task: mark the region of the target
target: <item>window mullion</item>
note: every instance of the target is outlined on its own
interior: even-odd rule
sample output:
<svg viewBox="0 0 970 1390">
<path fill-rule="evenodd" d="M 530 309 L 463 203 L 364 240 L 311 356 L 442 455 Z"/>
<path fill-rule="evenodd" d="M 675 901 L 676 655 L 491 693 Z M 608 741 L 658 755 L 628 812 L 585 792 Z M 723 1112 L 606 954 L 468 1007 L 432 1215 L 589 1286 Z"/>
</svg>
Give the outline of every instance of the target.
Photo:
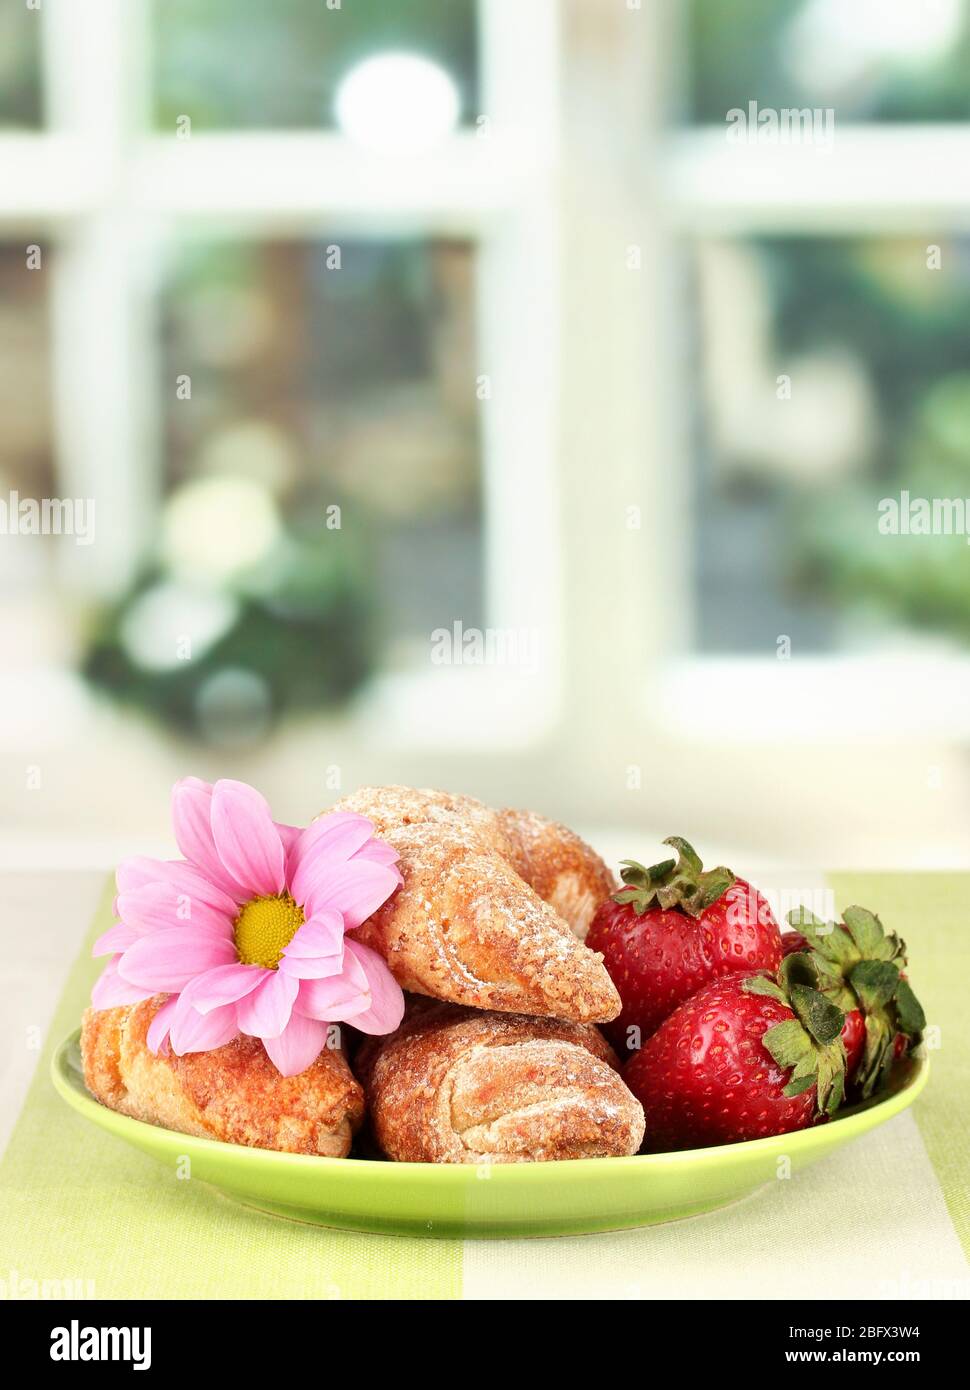
<svg viewBox="0 0 970 1390">
<path fill-rule="evenodd" d="M 95 499 L 97 540 L 82 569 L 90 583 L 110 593 L 131 573 L 148 533 L 157 478 L 157 454 L 148 384 L 153 383 L 151 295 L 144 282 L 148 260 L 140 226 L 128 211 L 126 187 L 128 149 L 143 120 L 145 7 L 141 0 L 55 0 L 46 8 L 45 60 L 52 138 L 70 144 L 91 182 L 94 197 L 67 226 L 55 258 L 52 284 L 53 344 L 53 387 L 60 486 L 66 495 Z M 64 562 L 82 567 L 67 549 Z"/>
<path fill-rule="evenodd" d="M 953 175 L 970 164 L 970 130 L 963 126 L 886 124 L 834 127 L 831 148 L 784 144 L 730 144 L 727 126 L 695 129 L 671 137 L 664 166 L 666 217 L 675 228 L 695 233 L 881 234 L 970 225 L 970 183 Z"/>
</svg>

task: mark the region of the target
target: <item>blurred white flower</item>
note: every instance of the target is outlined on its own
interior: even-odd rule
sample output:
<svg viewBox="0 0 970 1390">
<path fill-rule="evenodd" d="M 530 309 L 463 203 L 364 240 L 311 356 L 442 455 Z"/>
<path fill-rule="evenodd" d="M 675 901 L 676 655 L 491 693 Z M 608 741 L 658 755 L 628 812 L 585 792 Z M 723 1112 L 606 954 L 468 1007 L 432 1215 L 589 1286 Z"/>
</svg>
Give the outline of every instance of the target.
<svg viewBox="0 0 970 1390">
<path fill-rule="evenodd" d="M 172 582 L 162 582 L 148 589 L 134 601 L 122 621 L 120 635 L 122 647 L 133 662 L 147 671 L 173 671 L 181 662 L 200 659 L 230 628 L 238 615 L 238 604 L 231 596 Z"/>
<path fill-rule="evenodd" d="M 216 584 L 223 583 L 267 557 L 281 536 L 283 528 L 274 500 L 265 488 L 247 478 L 216 476 L 191 481 L 172 494 L 165 505 L 162 521 L 162 558 L 176 577 Z"/>
</svg>

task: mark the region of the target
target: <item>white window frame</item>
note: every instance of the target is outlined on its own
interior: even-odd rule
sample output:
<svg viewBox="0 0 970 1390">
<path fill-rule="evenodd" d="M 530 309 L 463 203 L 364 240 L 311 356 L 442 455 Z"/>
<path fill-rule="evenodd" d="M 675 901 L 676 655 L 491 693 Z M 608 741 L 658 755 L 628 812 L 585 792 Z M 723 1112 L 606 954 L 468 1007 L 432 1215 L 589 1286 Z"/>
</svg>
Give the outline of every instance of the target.
<svg viewBox="0 0 970 1390">
<path fill-rule="evenodd" d="M 666 222 L 672 245 L 683 238 L 798 234 L 804 236 L 926 236 L 928 245 L 970 229 L 970 184 L 953 176 L 970 158 L 970 125 L 888 124 L 837 126 L 832 148 L 729 143 L 726 127 L 701 127 L 671 136 L 665 174 Z M 940 738 L 963 742 L 970 738 L 970 660 L 943 638 L 901 642 L 897 649 L 866 656 L 835 655 L 800 659 L 788 668 L 774 656 L 697 658 L 683 651 L 669 666 L 661 682 L 660 715 L 671 729 L 703 728 L 713 736 L 738 738 L 756 745 L 782 738 L 815 745 L 833 737 L 870 740 Z M 724 693 L 716 704 L 697 699 L 701 684 Z"/>
<path fill-rule="evenodd" d="M 52 287 L 52 367 L 58 480 L 65 494 L 98 498 L 99 542 L 81 570 L 74 555 L 62 556 L 91 587 L 109 594 L 130 575 L 149 538 L 161 491 L 159 401 L 148 391 L 155 374 L 157 269 L 164 243 L 173 233 L 199 231 L 235 236 L 454 236 L 467 238 L 477 251 L 477 372 L 489 375 L 491 396 L 481 411 L 488 626 L 533 631 L 546 654 L 558 629 L 558 519 L 555 508 L 557 261 L 554 176 L 558 118 L 556 0 L 535 0 L 523 9 L 510 0 L 485 0 L 479 5 L 480 83 L 485 129 L 459 131 L 431 154 L 412 161 L 372 156 L 332 130 L 168 135 L 151 128 L 147 0 L 45 0 L 40 13 L 49 121 L 42 133 L 0 135 L 0 232 L 45 233 L 58 245 Z M 469 668 L 444 680 L 429 679 L 430 668 L 381 680 L 362 705 L 361 717 L 412 741 L 449 745 L 526 743 L 539 736 L 554 717 L 559 681 L 554 661 L 529 674 Z"/>
<path fill-rule="evenodd" d="M 0 136 L 0 231 L 55 238 L 53 366 L 59 478 L 65 493 L 99 496 L 99 530 L 111 526 L 117 543 L 104 547 L 98 581 L 108 592 L 129 570 L 148 533 L 159 492 L 159 402 L 148 394 L 155 340 L 153 276 L 125 249 L 190 225 L 282 236 L 391 234 L 466 235 L 478 246 L 479 369 L 493 376 L 493 399 L 482 408 L 488 624 L 541 630 L 548 642 L 541 675 L 429 670 L 380 680 L 338 738 L 371 776 L 389 748 L 400 779 L 458 778 L 499 799 L 543 802 L 536 786 L 555 769 L 561 810 L 588 824 L 616 815 L 617 789 L 639 767 L 652 818 L 706 830 L 731 809 L 739 837 L 769 841 L 781 822 L 805 828 L 805 851 L 834 862 L 824 834 L 828 799 L 839 776 L 866 776 L 899 746 L 901 708 L 916 728 L 906 752 L 905 777 L 919 780 L 933 752 L 966 738 L 970 663 L 943 655 L 945 699 L 926 664 L 906 657 L 887 692 L 871 662 L 854 669 L 837 658 L 782 669 L 772 657 L 721 662 L 692 656 L 688 488 L 679 391 L 694 389 L 679 367 L 677 257 L 684 238 L 713 232 L 955 230 L 970 226 L 970 188 L 951 171 L 970 166 L 970 128 L 839 128 L 833 156 L 729 147 L 721 129 L 669 133 L 681 0 L 480 0 L 482 110 L 490 119 L 487 139 L 466 130 L 414 165 L 388 165 L 329 132 L 166 135 L 149 133 L 145 0 L 44 0 L 45 62 L 53 107 L 44 133 Z M 776 764 L 761 758 L 753 784 L 750 751 L 769 742 L 785 748 L 785 781 L 801 785 L 798 803 L 781 808 Z M 684 767 L 709 749 L 720 771 L 701 796 Z M 872 826 L 907 811 L 905 796 L 884 782 Z M 627 528 L 630 507 L 641 508 L 642 530 Z M 642 269 L 630 270 L 626 251 L 639 246 Z M 497 764 L 495 749 L 522 754 Z M 732 791 L 732 768 L 746 795 Z"/>
</svg>

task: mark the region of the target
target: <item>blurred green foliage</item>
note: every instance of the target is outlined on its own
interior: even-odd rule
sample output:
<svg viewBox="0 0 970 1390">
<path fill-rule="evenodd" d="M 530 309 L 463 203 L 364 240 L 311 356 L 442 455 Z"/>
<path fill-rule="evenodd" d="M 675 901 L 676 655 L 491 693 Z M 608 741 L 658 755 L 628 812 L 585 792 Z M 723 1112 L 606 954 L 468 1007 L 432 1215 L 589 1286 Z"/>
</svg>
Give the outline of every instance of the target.
<svg viewBox="0 0 970 1390">
<path fill-rule="evenodd" d="M 169 243 L 162 273 L 159 399 L 165 403 L 163 501 L 157 522 L 157 549 L 134 587 L 101 615 L 85 668 L 90 680 L 173 728 L 204 738 L 242 736 L 289 712 L 332 707 L 354 691 L 378 664 L 392 666 L 401 652 L 425 652 L 430 632 L 460 612 L 470 624 L 482 620 L 482 519 L 474 366 L 474 255 L 466 243 L 429 240 L 270 240 L 184 235 Z M 200 633 L 216 629 L 216 637 L 195 643 L 189 660 L 170 660 L 175 634 L 190 626 L 194 613 Z M 340 510 L 339 530 L 327 526 L 335 505 Z M 179 380 L 191 384 L 187 396 L 172 387 Z M 231 626 L 218 616 L 233 606 Z"/>
<path fill-rule="evenodd" d="M 744 458 L 734 458 L 727 470 L 711 470 L 704 453 L 718 447 L 713 440 L 700 441 L 698 563 L 702 576 L 703 644 L 716 650 L 763 649 L 770 634 L 793 631 L 804 649 L 829 647 L 846 635 L 846 622 L 879 627 L 915 627 L 970 644 L 970 550 L 963 535 L 883 535 L 878 527 L 880 501 L 908 491 L 912 498 L 970 498 L 970 243 L 956 239 L 940 246 L 940 269 L 927 268 L 927 241 L 865 238 L 757 238 L 745 245 L 753 253 L 769 318 L 767 333 L 772 373 L 794 371 L 794 393 L 800 389 L 796 362 L 818 356 L 861 373 L 873 402 L 873 421 L 854 458 L 830 472 L 828 459 L 819 456 L 817 477 L 790 478 L 779 459 L 776 477 L 762 467 L 747 474 Z M 745 306 L 738 305 L 738 333 L 752 333 Z M 772 400 L 763 409 L 788 409 Z"/>
<path fill-rule="evenodd" d="M 958 121 L 970 119 L 970 17 L 962 0 L 942 0 L 929 14 L 919 0 L 889 0 L 880 6 L 868 0 L 827 0 L 827 8 L 815 0 L 687 0 L 686 35 L 689 56 L 686 86 L 687 118 L 693 122 L 723 123 L 727 111 L 756 100 L 762 108 L 835 107 L 837 120 Z M 952 43 L 940 41 L 939 51 L 923 51 L 923 42 L 934 19 L 945 18 L 951 3 L 963 13 Z M 813 63 L 806 60 L 805 25 L 814 19 L 818 42 Z M 914 25 L 912 43 L 907 46 L 905 27 L 893 30 L 890 22 L 900 13 Z M 825 44 L 825 18 L 830 19 L 831 41 Z M 858 62 L 854 69 L 849 61 L 850 47 Z M 837 68 L 845 80 L 836 80 Z"/>
<path fill-rule="evenodd" d="M 274 555 L 255 572 L 241 574 L 221 592 L 234 603 L 234 620 L 212 644 L 169 663 L 167 669 L 152 669 L 139 660 L 126 637 L 126 625 L 144 597 L 171 578 L 160 563 L 150 564 L 126 593 L 98 614 L 82 666 L 85 677 L 116 700 L 137 709 L 176 732 L 206 741 L 244 743 L 264 736 L 283 716 L 339 705 L 359 687 L 373 669 L 376 645 L 374 588 L 358 526 L 328 531 L 323 523 L 305 520 L 289 529 Z M 306 506 L 305 517 L 322 516 L 320 507 Z"/>
<path fill-rule="evenodd" d="M 43 108 L 41 72 L 41 35 L 43 19 L 39 10 L 29 9 L 23 0 L 8 0 L 0 8 L 0 127 L 37 128 L 43 123 Z"/>
<path fill-rule="evenodd" d="M 323 0 L 183 0 L 152 0 L 157 126 L 171 130 L 178 116 L 188 114 L 197 128 L 331 127 L 334 95 L 340 80 L 357 61 L 380 52 L 395 50 L 415 52 L 441 64 L 458 84 L 465 122 L 478 112 L 476 6 L 473 0 L 348 0 L 335 9 Z"/>
</svg>

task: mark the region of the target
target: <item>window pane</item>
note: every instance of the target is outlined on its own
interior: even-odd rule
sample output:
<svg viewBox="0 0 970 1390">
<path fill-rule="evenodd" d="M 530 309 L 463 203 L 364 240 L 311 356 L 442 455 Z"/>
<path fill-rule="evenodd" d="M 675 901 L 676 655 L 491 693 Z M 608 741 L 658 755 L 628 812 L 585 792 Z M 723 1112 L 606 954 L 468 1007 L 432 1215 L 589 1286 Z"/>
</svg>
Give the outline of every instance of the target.
<svg viewBox="0 0 970 1390">
<path fill-rule="evenodd" d="M 28 9 L 26 4 L 22 2 L 0 6 L 0 127 L 39 127 L 42 121 L 40 42 L 42 19 L 38 9 Z"/>
<path fill-rule="evenodd" d="M 713 652 L 769 652 L 784 634 L 803 652 L 859 647 L 909 627 L 970 643 L 970 559 L 962 517 L 970 489 L 970 243 L 960 239 L 929 249 L 924 241 L 889 239 L 781 239 L 703 241 L 694 255 L 695 325 L 704 402 L 696 421 L 695 478 L 698 645 Z M 938 506 L 932 534 L 885 533 L 906 508 L 904 492 L 915 509 Z"/>
<path fill-rule="evenodd" d="M 727 111 L 757 101 L 761 108 L 832 107 L 837 120 L 965 120 L 970 118 L 970 16 L 966 0 L 764 0 L 690 0 L 687 20 L 689 49 L 688 114 L 693 121 L 723 123 Z"/>
<path fill-rule="evenodd" d="M 162 290 L 162 399 L 167 402 L 165 500 L 159 521 L 157 562 L 121 606 L 99 669 L 105 684 L 131 692 L 171 722 L 225 739 L 252 721 L 254 734 L 275 713 L 334 705 L 379 668 L 428 661 L 432 629 L 450 624 L 456 611 L 482 624 L 482 529 L 473 337 L 473 252 L 465 242 L 265 242 L 204 240 L 174 245 Z M 176 664 L 168 634 L 179 610 L 188 614 L 179 631 L 197 634 L 190 663 Z M 158 631 L 162 658 L 151 646 Z"/>
<path fill-rule="evenodd" d="M 338 9 L 316 0 L 200 0 L 153 0 L 157 124 L 170 129 L 180 115 L 190 115 L 194 128 L 328 127 L 334 124 L 334 96 L 341 78 L 361 60 L 387 51 L 408 52 L 430 59 L 444 69 L 458 86 L 463 120 L 468 123 L 477 113 L 477 47 L 474 0 L 393 0 L 346 0 Z"/>
</svg>

